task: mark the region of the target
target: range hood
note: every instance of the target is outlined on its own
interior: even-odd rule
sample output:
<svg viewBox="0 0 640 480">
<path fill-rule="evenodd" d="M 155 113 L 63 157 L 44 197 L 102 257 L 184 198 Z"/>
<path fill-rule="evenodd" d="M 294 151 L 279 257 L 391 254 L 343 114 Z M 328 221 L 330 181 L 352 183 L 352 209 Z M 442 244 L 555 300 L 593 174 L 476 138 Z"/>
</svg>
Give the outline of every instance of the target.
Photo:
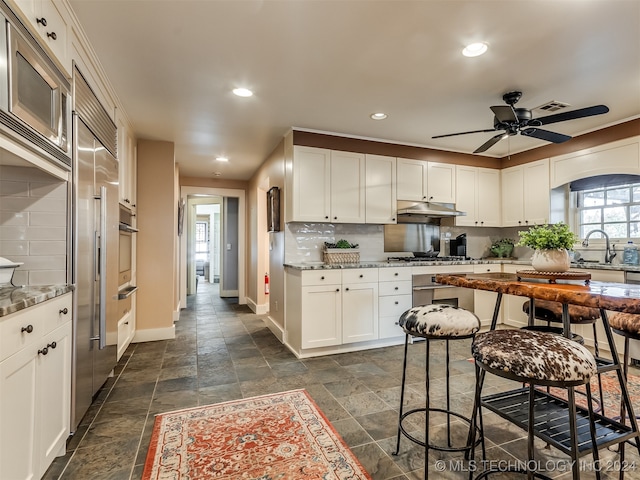
<svg viewBox="0 0 640 480">
<path fill-rule="evenodd" d="M 455 209 L 455 205 L 446 203 L 427 202 L 397 201 L 397 207 L 398 223 L 429 223 L 430 219 L 447 217 L 466 216 L 466 212 L 462 212 Z"/>
</svg>

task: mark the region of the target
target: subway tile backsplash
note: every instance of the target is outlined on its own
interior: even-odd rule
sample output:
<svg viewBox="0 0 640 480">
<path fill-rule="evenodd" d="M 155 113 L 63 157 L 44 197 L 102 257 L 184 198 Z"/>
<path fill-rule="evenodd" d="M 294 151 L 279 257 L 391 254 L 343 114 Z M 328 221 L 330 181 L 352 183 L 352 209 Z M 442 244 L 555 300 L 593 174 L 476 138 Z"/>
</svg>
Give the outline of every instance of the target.
<svg viewBox="0 0 640 480">
<path fill-rule="evenodd" d="M 0 255 L 12 261 L 25 263 L 14 272 L 13 283 L 17 285 L 33 285 L 67 283 L 67 220 L 68 184 L 35 168 L 18 166 L 2 165 L 0 169 Z"/>
</svg>

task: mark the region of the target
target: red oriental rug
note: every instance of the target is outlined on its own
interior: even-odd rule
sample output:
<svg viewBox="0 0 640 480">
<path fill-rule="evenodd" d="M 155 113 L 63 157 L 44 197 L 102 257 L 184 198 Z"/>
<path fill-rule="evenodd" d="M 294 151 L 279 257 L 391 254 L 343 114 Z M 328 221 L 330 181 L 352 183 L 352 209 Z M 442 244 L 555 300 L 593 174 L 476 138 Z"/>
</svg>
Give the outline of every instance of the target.
<svg viewBox="0 0 640 480">
<path fill-rule="evenodd" d="M 159 414 L 156 417 L 142 480 L 177 479 L 201 480 L 206 479 L 290 480 L 311 479 L 333 480 L 352 479 L 372 479 L 367 473 L 305 390 L 295 390 Z"/>
</svg>

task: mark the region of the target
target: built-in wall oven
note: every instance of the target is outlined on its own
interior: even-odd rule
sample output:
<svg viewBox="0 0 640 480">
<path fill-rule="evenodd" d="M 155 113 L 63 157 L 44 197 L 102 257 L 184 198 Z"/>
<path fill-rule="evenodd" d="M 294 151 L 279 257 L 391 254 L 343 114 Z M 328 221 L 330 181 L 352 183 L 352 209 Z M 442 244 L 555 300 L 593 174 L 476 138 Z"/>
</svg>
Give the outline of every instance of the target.
<svg viewBox="0 0 640 480">
<path fill-rule="evenodd" d="M 133 236 L 138 230 L 132 226 L 133 222 L 134 214 L 125 207 L 121 206 L 120 211 L 119 236 L 119 264 L 118 285 L 122 288 L 129 285 L 132 277 L 133 251 Z"/>
<path fill-rule="evenodd" d="M 418 306 L 432 304 L 447 304 L 463 308 L 474 312 L 474 293 L 473 289 L 463 288 L 447 285 L 440 284 L 435 281 L 436 274 L 416 274 L 412 276 L 412 306 Z M 457 274 L 466 272 L 455 272 Z"/>
</svg>

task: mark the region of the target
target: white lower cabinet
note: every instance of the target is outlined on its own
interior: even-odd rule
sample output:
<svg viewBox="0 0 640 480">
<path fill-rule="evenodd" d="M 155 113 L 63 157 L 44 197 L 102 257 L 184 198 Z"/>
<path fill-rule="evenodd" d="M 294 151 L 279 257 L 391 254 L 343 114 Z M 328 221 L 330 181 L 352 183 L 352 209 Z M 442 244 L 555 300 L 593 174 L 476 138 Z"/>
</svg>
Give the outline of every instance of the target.
<svg viewBox="0 0 640 480">
<path fill-rule="evenodd" d="M 69 433 L 70 417 L 72 325 L 71 320 L 71 295 L 70 293 L 7 316 L 0 318 L 0 335 L 4 338 L 17 338 L 28 339 L 16 352 L 2 348 L 0 359 L 0 479 L 40 479 L 55 457 L 64 454 Z"/>
<path fill-rule="evenodd" d="M 347 284 L 343 285 L 342 294 L 342 344 L 374 340 L 378 339 L 378 282 L 374 283 L 363 283 Z"/>
<path fill-rule="evenodd" d="M 397 337 L 405 335 L 402 329 L 398 324 L 399 318 L 403 313 L 411 308 L 412 302 L 411 269 L 404 267 L 392 268 L 379 268 L 379 338 L 383 339 Z"/>
<path fill-rule="evenodd" d="M 341 284 L 337 284 L 303 287 L 301 296 L 302 304 L 301 314 L 302 330 L 302 342 L 301 347 L 305 349 L 338 345 L 342 344 L 342 305 Z"/>
<path fill-rule="evenodd" d="M 509 295 L 503 295 L 502 308 L 501 307 L 502 313 L 503 323 L 511 326 L 520 327 L 528 326 L 528 317 L 523 310 L 523 304 L 528 301 L 528 297 Z M 521 270 L 531 270 L 531 265 L 521 265 L 505 264 L 503 267 L 503 273 L 510 273 L 514 274 Z"/>
</svg>

